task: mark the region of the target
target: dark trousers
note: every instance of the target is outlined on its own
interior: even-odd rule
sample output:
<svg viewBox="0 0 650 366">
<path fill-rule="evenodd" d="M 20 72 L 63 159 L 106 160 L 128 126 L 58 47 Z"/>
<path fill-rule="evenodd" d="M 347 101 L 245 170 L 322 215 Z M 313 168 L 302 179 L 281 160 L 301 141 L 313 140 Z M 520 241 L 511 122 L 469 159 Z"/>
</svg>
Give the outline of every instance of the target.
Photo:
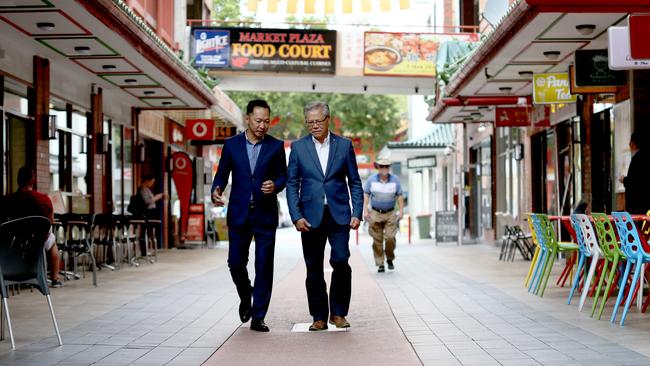
<svg viewBox="0 0 650 366">
<path fill-rule="evenodd" d="M 276 229 L 275 227 L 264 226 L 254 223 L 250 214 L 244 225 L 235 227 L 230 226 L 228 230 L 229 234 L 229 241 L 228 264 L 232 278 L 241 301 L 250 305 L 251 293 L 253 297 L 252 314 L 252 319 L 264 319 L 270 303 L 273 279 L 273 265 Z M 255 237 L 255 276 L 254 285 L 251 289 L 251 282 L 248 275 L 247 266 L 251 241 Z"/>
<path fill-rule="evenodd" d="M 310 313 L 314 320 L 327 320 L 331 309 L 331 315 L 347 316 L 351 294 L 351 268 L 347 262 L 350 256 L 349 245 L 350 229 L 349 225 L 340 225 L 335 222 L 326 205 L 320 226 L 316 228 L 312 227 L 310 231 L 301 233 L 303 254 L 307 270 L 306 287 Z M 323 269 L 323 265 L 325 245 L 327 240 L 329 240 L 331 251 L 329 262 L 333 270 L 331 277 L 331 281 L 328 310 L 328 297 Z"/>
</svg>

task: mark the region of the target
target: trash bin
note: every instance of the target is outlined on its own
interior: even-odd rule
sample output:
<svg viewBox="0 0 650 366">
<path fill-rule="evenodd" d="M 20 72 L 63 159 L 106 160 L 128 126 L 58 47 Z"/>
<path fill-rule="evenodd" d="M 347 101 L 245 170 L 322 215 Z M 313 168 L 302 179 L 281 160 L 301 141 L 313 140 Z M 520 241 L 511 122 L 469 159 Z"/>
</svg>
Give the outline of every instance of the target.
<svg viewBox="0 0 650 366">
<path fill-rule="evenodd" d="M 416 218 L 417 218 L 419 238 L 424 239 L 431 238 L 430 232 L 431 226 L 431 214 L 424 214 L 420 215 L 417 215 Z"/>
</svg>

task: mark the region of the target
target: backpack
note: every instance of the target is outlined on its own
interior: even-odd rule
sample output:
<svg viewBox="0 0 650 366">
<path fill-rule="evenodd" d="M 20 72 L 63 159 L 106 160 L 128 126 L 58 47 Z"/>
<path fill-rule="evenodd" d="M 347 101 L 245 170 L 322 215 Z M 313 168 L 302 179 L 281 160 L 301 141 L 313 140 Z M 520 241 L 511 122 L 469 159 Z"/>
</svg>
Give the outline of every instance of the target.
<svg viewBox="0 0 650 366">
<path fill-rule="evenodd" d="M 144 201 L 140 194 L 136 194 L 131 196 L 127 209 L 128 212 L 134 215 L 139 215 L 143 214 L 146 210 L 146 206 Z"/>
</svg>

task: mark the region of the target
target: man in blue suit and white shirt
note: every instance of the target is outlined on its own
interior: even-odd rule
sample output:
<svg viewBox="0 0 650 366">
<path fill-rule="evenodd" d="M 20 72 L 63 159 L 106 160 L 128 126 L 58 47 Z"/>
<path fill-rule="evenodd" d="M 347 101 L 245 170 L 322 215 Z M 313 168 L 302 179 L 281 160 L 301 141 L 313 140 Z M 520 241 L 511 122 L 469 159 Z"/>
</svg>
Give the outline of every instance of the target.
<svg viewBox="0 0 650 366">
<path fill-rule="evenodd" d="M 264 320 L 270 302 L 273 279 L 273 265 L 276 229 L 278 224 L 278 209 L 277 194 L 285 188 L 287 179 L 286 160 L 283 141 L 266 134 L 270 126 L 270 108 L 265 100 L 253 100 L 248 103 L 245 119 L 248 127 L 246 131 L 227 140 L 224 145 L 218 167 L 212 186 L 212 201 L 217 207 L 225 204 L 222 196 L 232 172 L 232 185 L 227 213 L 227 219 L 229 239 L 228 266 L 240 299 L 239 314 L 241 321 L 245 323 L 252 317 L 251 329 L 268 333 L 269 329 Z M 251 241 L 255 237 L 255 280 L 252 288 L 248 275 L 247 266 Z M 251 305 L 251 294 L 254 300 Z"/>
<path fill-rule="evenodd" d="M 338 328 L 346 328 L 350 326 L 346 318 L 348 312 L 351 294 L 351 269 L 348 263 L 350 255 L 349 245 L 350 229 L 358 229 L 362 217 L 363 193 L 361 180 L 358 173 L 355 153 L 351 141 L 343 137 L 330 133 L 329 128 L 330 110 L 325 102 L 311 102 L 304 107 L 305 121 L 310 134 L 293 142 L 291 148 L 288 167 L 287 200 L 291 217 L 297 230 L 301 232 L 303 254 L 307 269 L 306 285 L 310 314 L 314 319 L 309 331 L 318 331 L 328 329 L 327 319 Z M 323 266 L 325 243 L 329 240 L 331 251 L 329 262 L 333 270 L 331 280 L 328 309 L 328 296 L 324 279 Z M 352 211 L 350 205 L 350 197 L 352 201 Z"/>
</svg>

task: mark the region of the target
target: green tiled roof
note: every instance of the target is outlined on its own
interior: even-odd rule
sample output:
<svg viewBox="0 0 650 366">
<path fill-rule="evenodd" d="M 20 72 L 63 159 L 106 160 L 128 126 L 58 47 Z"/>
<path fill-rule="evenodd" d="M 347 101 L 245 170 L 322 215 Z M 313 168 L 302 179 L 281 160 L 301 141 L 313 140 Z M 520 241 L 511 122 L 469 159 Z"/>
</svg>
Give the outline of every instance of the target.
<svg viewBox="0 0 650 366">
<path fill-rule="evenodd" d="M 393 141 L 387 143 L 388 149 L 401 149 L 424 148 L 444 148 L 454 143 L 454 136 L 451 124 L 436 124 L 434 130 L 426 136 L 410 140 L 397 142 Z"/>
</svg>

